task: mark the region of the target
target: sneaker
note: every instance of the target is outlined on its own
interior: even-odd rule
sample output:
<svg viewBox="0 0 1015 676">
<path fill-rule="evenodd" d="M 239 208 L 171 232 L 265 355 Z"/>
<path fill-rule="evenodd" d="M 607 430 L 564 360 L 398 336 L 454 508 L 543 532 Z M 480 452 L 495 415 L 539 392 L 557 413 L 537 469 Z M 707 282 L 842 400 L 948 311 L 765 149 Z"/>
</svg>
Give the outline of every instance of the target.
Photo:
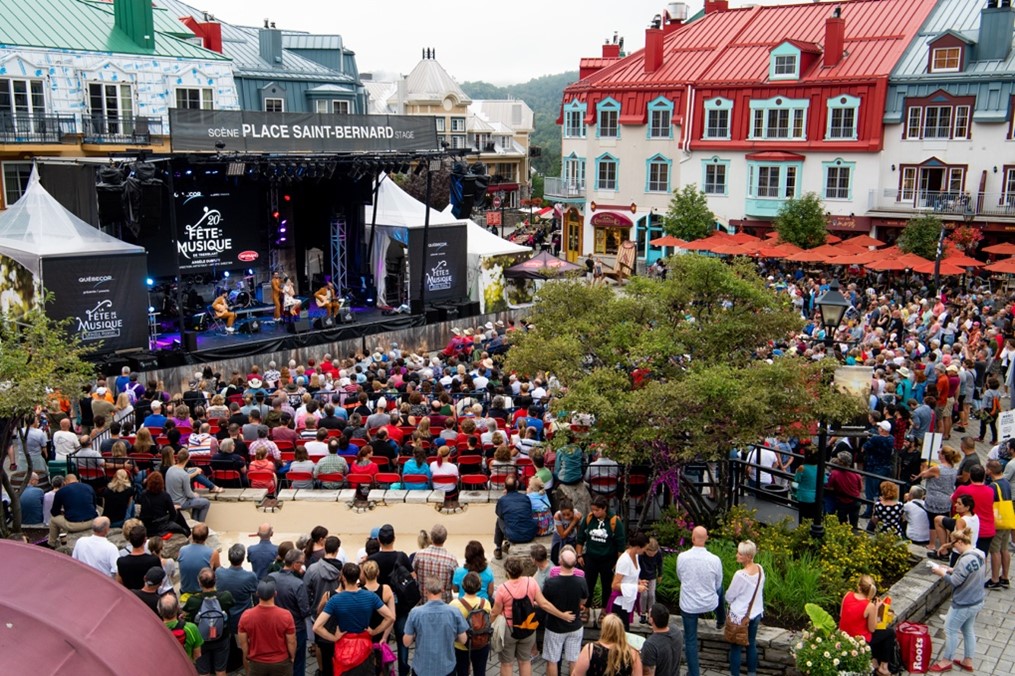
<svg viewBox="0 0 1015 676">
<path fill-rule="evenodd" d="M 495 560 L 502 560 L 503 556 L 502 551 L 499 547 L 494 550 L 494 556 Z"/>
<path fill-rule="evenodd" d="M 987 581 L 984 585 L 984 589 L 1001 589 L 1002 587 L 1000 581 L 995 582 L 993 581 Z"/>
<path fill-rule="evenodd" d="M 639 618 L 639 622 L 642 624 L 648 624 L 648 619 L 646 614 L 640 614 Z"/>
<path fill-rule="evenodd" d="M 508 554 L 510 550 L 511 544 L 511 543 L 505 541 L 502 546 L 503 552 L 504 554 Z"/>
<path fill-rule="evenodd" d="M 1002 589 L 1010 589 L 1010 584 L 1008 579 L 1006 578 L 999 578 L 999 583 Z"/>
</svg>

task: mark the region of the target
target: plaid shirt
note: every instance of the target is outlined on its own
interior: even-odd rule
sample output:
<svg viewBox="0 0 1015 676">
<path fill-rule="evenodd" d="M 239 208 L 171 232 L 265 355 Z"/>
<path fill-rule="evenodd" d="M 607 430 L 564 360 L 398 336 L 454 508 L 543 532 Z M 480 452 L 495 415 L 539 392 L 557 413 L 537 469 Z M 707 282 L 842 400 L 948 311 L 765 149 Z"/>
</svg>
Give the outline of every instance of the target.
<svg viewBox="0 0 1015 676">
<path fill-rule="evenodd" d="M 267 455 L 277 462 L 281 462 L 281 454 L 276 444 L 268 439 L 262 439 L 260 438 L 248 444 L 249 457 L 254 458 L 258 449 L 264 447 L 267 451 Z"/>
<path fill-rule="evenodd" d="M 458 560 L 444 548 L 432 545 L 414 555 L 413 568 L 422 589 L 427 577 L 436 577 L 442 581 L 444 589 L 443 599 L 445 603 L 450 603 L 452 596 L 452 580 L 454 571 L 459 565 Z"/>
</svg>

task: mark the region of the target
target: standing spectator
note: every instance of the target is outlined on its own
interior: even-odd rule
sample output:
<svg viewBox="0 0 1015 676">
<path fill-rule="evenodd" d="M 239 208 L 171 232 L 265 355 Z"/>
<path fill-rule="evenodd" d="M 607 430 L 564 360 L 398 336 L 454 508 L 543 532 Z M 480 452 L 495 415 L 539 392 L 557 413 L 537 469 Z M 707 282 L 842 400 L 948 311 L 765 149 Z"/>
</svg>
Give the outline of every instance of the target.
<svg viewBox="0 0 1015 676">
<path fill-rule="evenodd" d="M 875 532 L 882 533 L 889 533 L 899 538 L 903 538 L 903 521 L 904 509 L 902 504 L 898 502 L 899 492 L 898 485 L 892 481 L 883 481 L 880 486 L 880 497 L 874 507 L 871 519 Z"/>
<path fill-rule="evenodd" d="M 494 574 L 485 557 L 485 551 L 481 542 L 473 540 L 468 542 L 465 549 L 463 566 L 456 568 L 453 574 L 452 585 L 459 598 L 465 594 L 462 585 L 462 581 L 469 572 L 474 572 L 479 576 L 481 583 L 479 590 L 474 593 L 491 604 L 494 587 Z"/>
<path fill-rule="evenodd" d="M 647 583 L 639 578 L 641 573 L 639 558 L 644 552 L 644 548 L 648 543 L 648 538 L 644 533 L 635 532 L 628 539 L 628 547 L 617 559 L 611 587 L 613 600 L 612 607 L 605 610 L 621 617 L 626 632 L 629 628 L 631 613 L 639 596 L 647 587 Z"/>
<path fill-rule="evenodd" d="M 743 619 L 748 619 L 747 674 L 756 674 L 758 670 L 758 656 L 756 640 L 758 627 L 763 614 L 764 604 L 763 596 L 765 581 L 764 570 L 754 562 L 758 547 L 749 539 L 738 544 L 736 558 L 743 568 L 735 572 L 725 596 L 729 609 L 727 621 L 739 622 Z M 730 676 L 739 676 L 742 654 L 741 645 L 730 645 Z"/>
<path fill-rule="evenodd" d="M 411 668 L 417 676 L 453 676 L 456 672 L 456 658 L 454 650 L 454 643 L 464 644 L 468 638 L 467 634 L 468 626 L 460 612 L 446 604 L 444 600 L 447 584 L 442 578 L 433 576 L 422 577 L 426 602 L 409 613 L 404 630 L 403 645 L 407 648 L 417 644 Z"/>
<path fill-rule="evenodd" d="M 935 551 L 943 547 L 946 543 L 946 535 L 937 533 L 933 527 L 937 517 L 946 518 L 950 517 L 952 504 L 951 495 L 955 490 L 957 475 L 957 467 L 961 460 L 961 456 L 958 451 L 948 446 L 942 446 L 938 453 L 938 463 L 927 467 L 912 479 L 917 480 L 924 479 L 926 494 L 925 503 L 931 528 L 928 550 Z"/>
<path fill-rule="evenodd" d="M 425 580 L 429 578 L 435 578 L 442 582 L 443 598 L 445 603 L 451 602 L 452 594 L 452 583 L 454 572 L 458 565 L 458 560 L 443 547 L 447 537 L 447 528 L 441 524 L 437 524 L 431 529 L 430 538 L 431 544 L 421 551 L 417 552 L 413 560 L 413 569 L 417 580 Z"/>
<path fill-rule="evenodd" d="M 283 569 L 269 575 L 269 579 L 274 580 L 277 589 L 276 602 L 279 607 L 290 612 L 295 625 L 296 651 L 293 660 L 293 674 L 304 674 L 307 654 L 307 633 L 306 620 L 310 615 L 309 600 L 305 586 L 300 576 L 303 572 L 304 552 L 295 548 L 285 554 Z"/>
<path fill-rule="evenodd" d="M 194 661 L 200 658 L 203 641 L 197 626 L 193 623 L 187 622 L 181 617 L 179 601 L 174 594 L 165 594 L 159 598 L 158 607 L 159 614 L 166 627 L 175 634 L 182 632 L 182 645 L 189 658 Z"/>
<path fill-rule="evenodd" d="M 180 569 L 180 583 L 181 601 L 186 603 L 189 594 L 193 594 L 201 591 L 197 576 L 201 570 L 208 567 L 214 569 L 220 567 L 219 552 L 205 544 L 209 533 L 207 525 L 198 522 L 193 528 L 191 534 L 191 543 L 179 548 L 178 561 Z"/>
<path fill-rule="evenodd" d="M 930 672 L 951 671 L 960 633 L 963 638 L 964 657 L 958 665 L 965 671 L 974 671 L 973 658 L 976 652 L 975 620 L 985 601 L 984 575 L 985 565 L 983 553 L 974 547 L 970 531 L 965 528 L 961 531 L 953 531 L 951 537 L 954 549 L 959 555 L 952 568 L 936 565 L 932 569 L 933 573 L 942 577 L 953 586 L 952 604 L 945 618 L 946 641 L 941 660 L 931 665 Z"/>
<path fill-rule="evenodd" d="M 891 476 L 894 456 L 894 440 L 891 434 L 891 423 L 882 419 L 877 425 L 878 434 L 867 441 L 863 446 L 863 470 L 879 476 L 873 477 L 869 476 L 865 477 L 865 497 L 868 504 L 862 517 L 871 518 L 874 502 L 879 494 L 879 490 L 882 479 Z"/>
<path fill-rule="evenodd" d="M 341 542 L 337 536 L 327 536 L 324 541 L 324 556 L 307 567 L 303 580 L 308 594 L 312 619 L 316 620 L 322 607 L 322 602 L 340 587 L 343 562 L 339 557 Z M 317 657 L 322 673 L 326 676 L 332 673 L 331 661 L 334 653 L 334 642 L 325 638 L 315 631 L 314 639 L 317 650 Z M 329 625 L 329 631 L 335 628 Z"/>
<path fill-rule="evenodd" d="M 723 600 L 723 571 L 720 559 L 705 548 L 708 537 L 707 529 L 698 525 L 692 532 L 692 548 L 679 554 L 677 560 L 677 576 L 680 582 L 679 604 L 683 625 L 686 657 L 689 676 L 700 676 L 697 633 L 699 616 L 716 610 L 717 627 L 722 627 L 725 622 L 725 610 Z"/>
<path fill-rule="evenodd" d="M 235 635 L 241 614 L 253 606 L 258 582 L 256 575 L 242 567 L 244 560 L 246 549 L 243 544 L 235 543 L 229 549 L 227 555 L 230 566 L 219 568 L 216 572 L 217 586 L 219 590 L 231 593 L 234 603 L 228 612 L 230 632 Z"/>
<path fill-rule="evenodd" d="M 979 529 L 973 544 L 986 556 L 989 552 L 991 541 L 996 532 L 994 511 L 995 491 L 990 487 L 985 485 L 986 473 L 982 465 L 976 464 L 969 469 L 970 484 L 957 487 L 951 498 L 953 503 L 961 496 L 966 495 L 972 498 L 975 504 L 974 511 L 979 520 Z"/>
<path fill-rule="evenodd" d="M 240 619 L 237 637 L 237 641 L 243 655 L 244 665 L 249 676 L 293 676 L 293 664 L 297 651 L 296 630 L 292 614 L 286 610 L 276 607 L 275 603 L 276 589 L 275 581 L 271 579 L 264 579 L 257 586 L 258 605 L 244 612 Z"/>
<path fill-rule="evenodd" d="M 359 642 L 364 643 L 364 652 L 372 658 L 373 633 L 380 637 L 395 618 L 393 611 L 384 603 L 379 595 L 371 591 L 359 587 L 361 570 L 358 565 L 350 562 L 343 565 L 341 572 L 341 590 L 330 597 L 315 621 L 313 627 L 315 634 L 331 644 Z M 371 619 L 376 611 L 383 618 L 381 624 L 371 633 Z M 355 670 L 363 661 L 353 664 L 344 664 L 341 673 Z M 323 672 L 329 675 L 333 671 L 326 666 Z M 326 653 L 324 660 L 325 664 L 329 661 Z M 332 646 L 331 653 L 336 650 Z"/>
<path fill-rule="evenodd" d="M 159 565 L 151 568 L 146 572 L 143 581 L 142 589 L 132 590 L 135 595 L 144 603 L 157 615 L 159 615 L 159 600 L 162 595 L 158 590 L 166 576 L 164 569 Z"/>
<path fill-rule="evenodd" d="M 393 587 L 392 573 L 397 570 L 408 575 L 412 570 L 412 565 L 408 557 L 404 552 L 396 550 L 394 545 L 395 539 L 394 528 L 389 524 L 384 524 L 379 528 L 377 538 L 381 549 L 368 557 L 368 561 L 373 561 L 377 563 L 379 568 L 378 583 Z M 404 628 L 411 607 L 400 601 L 396 594 L 396 618 L 392 629 L 396 642 L 397 647 L 399 676 L 409 676 L 408 648 L 403 643 Z"/>
<path fill-rule="evenodd" d="M 852 454 L 848 451 L 840 451 L 831 462 L 832 468 L 827 481 L 827 488 L 834 500 L 836 518 L 842 523 L 849 523 L 854 529 L 858 527 L 862 481 L 859 475 L 852 471 L 853 461 Z"/>
<path fill-rule="evenodd" d="M 187 450 L 179 450 L 176 455 L 176 464 L 167 470 L 165 478 L 166 490 L 175 505 L 181 510 L 190 510 L 193 520 L 200 522 L 205 522 L 211 503 L 205 498 L 197 496 L 191 486 L 192 479 L 186 468 L 189 457 Z"/>
<path fill-rule="evenodd" d="M 987 588 L 995 589 L 1002 588 L 1007 590 L 1010 586 L 1008 577 L 1011 555 L 1009 545 L 1011 541 L 1011 530 L 999 528 L 995 523 L 996 531 L 989 548 L 991 567 L 991 578 Z M 988 460 L 986 467 L 991 479 L 990 486 L 994 492 L 994 503 L 1012 499 L 1011 486 L 1009 480 L 1004 478 L 1001 463 L 997 460 Z"/>
<path fill-rule="evenodd" d="M 91 523 L 92 534 L 87 537 L 80 538 L 75 544 L 72 555 L 74 559 L 94 568 L 104 575 L 109 576 L 116 576 L 119 551 L 116 546 L 107 539 L 110 527 L 110 520 L 105 517 L 97 517 Z"/>
<path fill-rule="evenodd" d="M 568 622 L 549 615 L 546 621 L 542 655 L 546 664 L 547 676 L 559 676 L 558 664 L 562 659 L 566 661 L 570 673 L 579 656 L 584 630 L 580 615 L 590 595 L 585 579 L 574 574 L 577 563 L 577 556 L 573 548 L 568 546 L 559 554 L 560 570 L 558 575 L 547 580 L 543 588 L 543 593 L 547 600 L 562 611 L 574 613 L 575 620 Z"/>
<path fill-rule="evenodd" d="M 680 672 L 680 666 L 683 648 L 683 636 L 679 628 L 670 625 L 670 613 L 664 604 L 656 603 L 650 609 L 650 625 L 653 631 L 646 640 L 642 648 L 643 676 L 677 676 Z"/>
<path fill-rule="evenodd" d="M 554 515 L 554 527 L 551 540 L 551 550 L 550 555 L 551 561 L 555 564 L 559 564 L 559 553 L 566 544 L 574 547 L 577 543 L 577 532 L 583 515 L 575 509 L 571 499 L 564 497 L 559 500 L 558 510 Z"/>
<path fill-rule="evenodd" d="M 958 467 L 958 475 L 956 481 L 956 485 L 966 485 L 970 483 L 970 471 L 973 466 L 981 464 L 980 460 L 976 452 L 975 441 L 972 437 L 966 436 L 961 438 L 960 449 L 963 457 Z"/>
<path fill-rule="evenodd" d="M 98 515 L 96 494 L 92 487 L 78 481 L 76 475 L 68 474 L 62 487 L 56 492 L 51 510 L 51 518 L 49 528 L 48 547 L 55 549 L 59 544 L 59 536 L 61 531 L 72 533 L 80 532 L 92 528 L 93 521 Z"/>
<path fill-rule="evenodd" d="M 607 612 L 607 604 L 610 593 L 614 566 L 618 557 L 624 550 L 626 539 L 624 524 L 618 515 L 608 514 L 609 499 L 600 495 L 593 499 L 590 509 L 590 513 L 580 524 L 578 533 L 576 550 L 579 562 L 584 570 L 589 587 L 590 597 L 594 592 L 597 581 L 600 585 L 600 606 Z"/>
<path fill-rule="evenodd" d="M 628 645 L 621 618 L 609 614 L 604 620 L 599 640 L 591 643 L 581 653 L 572 672 L 573 676 L 608 674 L 612 676 L 644 676 L 640 653 Z"/>
<path fill-rule="evenodd" d="M 455 642 L 456 670 L 457 676 L 469 676 L 470 665 L 474 674 L 485 675 L 490 651 L 489 634 L 483 637 L 475 638 L 470 634 L 466 643 Z M 463 593 L 460 597 L 452 601 L 451 606 L 459 611 L 466 620 L 470 633 L 473 627 L 469 621 L 471 613 L 486 613 L 486 619 L 488 623 L 492 606 L 490 600 L 479 596 L 482 585 L 480 577 L 476 572 L 470 571 L 463 578 L 460 585 Z M 486 641 L 485 645 L 480 646 L 473 642 Z"/>
<path fill-rule="evenodd" d="M 198 674 L 205 675 L 213 673 L 217 676 L 225 676 L 231 643 L 228 627 L 228 612 L 234 604 L 231 592 L 216 590 L 216 572 L 210 568 L 204 568 L 199 572 L 198 579 L 201 591 L 191 595 L 186 602 L 183 609 L 184 616 L 197 624 L 200 631 L 204 623 L 216 629 L 217 620 L 221 618 L 222 633 L 216 636 L 211 634 L 205 636 L 205 630 L 201 632 L 203 642 L 201 656 L 196 660 Z M 217 602 L 218 609 L 213 608 Z M 221 614 L 216 618 L 216 612 Z"/>
<path fill-rule="evenodd" d="M 647 612 L 656 604 L 656 593 L 657 581 L 663 573 L 663 556 L 656 538 L 649 538 L 648 542 L 643 553 L 639 557 L 640 579 L 646 582 L 645 590 L 640 594 L 639 605 L 641 612 L 640 620 L 641 624 L 647 624 Z"/>
</svg>

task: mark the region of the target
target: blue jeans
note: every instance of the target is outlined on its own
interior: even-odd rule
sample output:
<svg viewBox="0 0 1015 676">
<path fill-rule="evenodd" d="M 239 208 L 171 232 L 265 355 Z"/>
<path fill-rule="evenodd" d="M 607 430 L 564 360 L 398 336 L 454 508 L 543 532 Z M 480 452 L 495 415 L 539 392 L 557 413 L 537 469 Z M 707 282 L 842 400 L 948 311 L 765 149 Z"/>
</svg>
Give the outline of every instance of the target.
<svg viewBox="0 0 1015 676">
<path fill-rule="evenodd" d="M 753 675 L 757 673 L 758 667 L 758 655 L 756 643 L 756 638 L 761 616 L 759 616 L 749 621 L 748 630 L 749 643 L 746 647 L 747 657 L 747 671 L 749 675 Z M 741 664 L 743 646 L 731 645 L 729 658 L 730 662 L 730 672 L 731 676 L 739 676 Z"/>
<path fill-rule="evenodd" d="M 296 653 L 293 662 L 293 674 L 305 674 L 306 668 L 307 646 L 307 634 L 305 630 L 305 626 L 297 626 L 296 637 Z M 301 621 L 298 625 L 303 625 Z"/>
<path fill-rule="evenodd" d="M 684 635 L 685 656 L 687 664 L 687 676 L 700 676 L 698 633 L 698 621 L 702 614 L 681 612 Z M 724 596 L 724 591 L 720 588 L 718 606 L 716 610 L 716 620 L 717 626 L 722 626 L 726 620 L 726 612 Z"/>
<path fill-rule="evenodd" d="M 399 676 L 408 676 L 410 671 L 409 658 L 409 649 L 404 646 L 402 639 L 407 619 L 407 614 L 396 614 L 396 618 L 393 624 L 393 634 L 396 640 Z"/>
<path fill-rule="evenodd" d="M 880 494 L 880 489 L 881 479 L 870 477 L 864 477 L 865 491 L 865 497 L 868 502 L 864 504 L 864 518 L 869 518 L 873 512 L 873 506 L 876 502 Z M 888 474 L 887 470 L 883 473 L 881 468 L 873 468 L 867 471 L 879 474 Z"/>
<path fill-rule="evenodd" d="M 945 620 L 946 641 L 942 659 L 953 660 L 956 651 L 960 632 L 963 638 L 964 659 L 971 659 L 975 657 L 976 642 L 975 629 L 975 618 L 983 606 L 983 602 L 974 605 L 965 607 L 958 607 L 952 606 L 947 613 Z"/>
</svg>

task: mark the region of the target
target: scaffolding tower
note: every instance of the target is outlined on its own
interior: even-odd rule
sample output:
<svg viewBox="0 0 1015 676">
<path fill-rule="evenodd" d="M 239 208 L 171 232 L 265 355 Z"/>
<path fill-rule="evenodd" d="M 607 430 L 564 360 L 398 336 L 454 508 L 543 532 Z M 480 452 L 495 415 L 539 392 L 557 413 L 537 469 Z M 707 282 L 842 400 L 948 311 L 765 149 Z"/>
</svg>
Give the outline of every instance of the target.
<svg viewBox="0 0 1015 676">
<path fill-rule="evenodd" d="M 348 289 L 347 269 L 345 259 L 347 240 L 347 223 L 344 216 L 336 216 L 331 221 L 331 279 L 335 286 L 338 295 L 343 296 Z"/>
</svg>

